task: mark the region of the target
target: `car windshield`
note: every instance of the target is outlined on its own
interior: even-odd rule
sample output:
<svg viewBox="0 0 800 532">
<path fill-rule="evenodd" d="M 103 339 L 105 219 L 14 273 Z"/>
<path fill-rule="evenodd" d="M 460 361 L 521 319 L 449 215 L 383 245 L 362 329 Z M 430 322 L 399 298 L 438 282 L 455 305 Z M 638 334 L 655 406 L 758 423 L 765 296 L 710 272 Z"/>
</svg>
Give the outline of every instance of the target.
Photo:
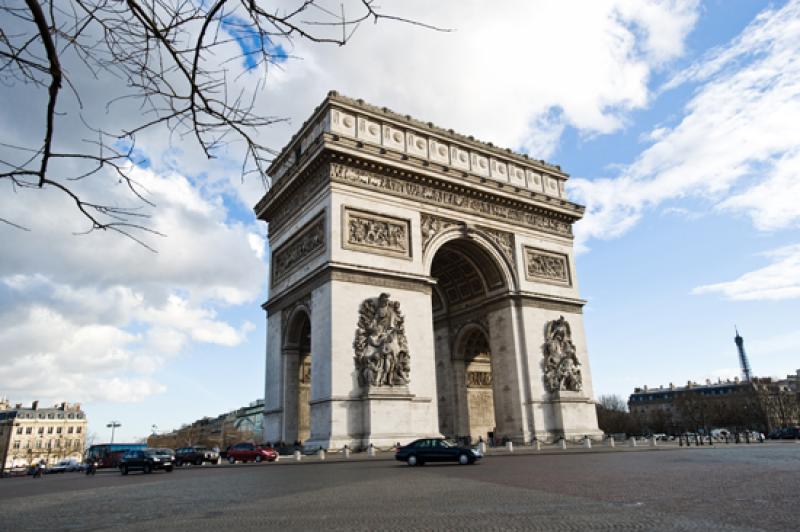
<svg viewBox="0 0 800 532">
<path fill-rule="evenodd" d="M 442 440 L 439 442 L 441 447 L 446 447 L 448 448 L 452 447 L 456 447 L 456 446 L 453 442 L 445 441 L 447 440 Z"/>
</svg>

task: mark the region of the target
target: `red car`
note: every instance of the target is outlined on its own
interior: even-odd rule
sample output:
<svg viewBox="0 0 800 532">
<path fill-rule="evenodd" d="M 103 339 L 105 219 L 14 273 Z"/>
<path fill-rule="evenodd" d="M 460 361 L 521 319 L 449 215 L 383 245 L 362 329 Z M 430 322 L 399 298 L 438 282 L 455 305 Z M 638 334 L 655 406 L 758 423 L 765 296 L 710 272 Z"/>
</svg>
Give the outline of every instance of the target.
<svg viewBox="0 0 800 532">
<path fill-rule="evenodd" d="M 277 460 L 278 454 L 274 449 L 267 447 L 260 447 L 250 443 L 238 443 L 228 448 L 227 453 L 227 460 L 232 464 L 237 461 L 244 462 L 254 461 L 259 462 L 266 461 L 271 462 Z"/>
</svg>

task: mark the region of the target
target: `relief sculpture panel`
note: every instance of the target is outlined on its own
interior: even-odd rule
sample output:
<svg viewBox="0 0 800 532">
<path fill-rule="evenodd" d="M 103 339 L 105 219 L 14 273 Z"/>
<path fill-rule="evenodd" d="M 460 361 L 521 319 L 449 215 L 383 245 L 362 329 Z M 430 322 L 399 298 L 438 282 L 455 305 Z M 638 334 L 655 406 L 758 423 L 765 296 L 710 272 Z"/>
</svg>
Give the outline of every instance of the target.
<svg viewBox="0 0 800 532">
<path fill-rule="evenodd" d="M 525 247 L 525 257 L 526 279 L 529 281 L 541 281 L 571 286 L 571 278 L 569 270 L 568 260 L 566 255 L 550 252 L 529 247 Z"/>
<path fill-rule="evenodd" d="M 287 242 L 278 247 L 272 254 L 272 284 L 274 285 L 280 281 L 303 264 L 313 257 L 324 251 L 326 243 L 324 213 L 300 230 L 297 235 Z"/>
<path fill-rule="evenodd" d="M 343 234 L 347 236 L 343 244 L 344 248 L 407 258 L 411 257 L 410 226 L 410 220 L 391 217 L 348 208 L 343 209 Z"/>
</svg>

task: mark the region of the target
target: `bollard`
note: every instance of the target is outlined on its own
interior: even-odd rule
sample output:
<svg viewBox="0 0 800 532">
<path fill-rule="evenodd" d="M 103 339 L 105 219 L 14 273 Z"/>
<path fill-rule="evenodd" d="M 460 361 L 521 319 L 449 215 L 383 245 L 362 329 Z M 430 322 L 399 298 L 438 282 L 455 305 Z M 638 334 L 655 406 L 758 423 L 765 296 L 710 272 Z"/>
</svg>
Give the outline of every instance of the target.
<svg viewBox="0 0 800 532">
<path fill-rule="evenodd" d="M 588 436 L 584 436 L 583 443 L 583 448 L 591 449 L 592 447 L 592 443 L 591 439 L 588 438 Z"/>
<path fill-rule="evenodd" d="M 559 443 L 562 450 L 566 450 L 567 448 L 566 440 L 563 438 L 561 438 Z"/>
<path fill-rule="evenodd" d="M 343 450 L 343 454 L 345 459 L 349 459 L 350 457 L 350 450 L 347 444 L 345 444 Z"/>
<path fill-rule="evenodd" d="M 487 449 L 486 443 L 485 442 L 481 440 L 478 445 L 478 449 L 479 451 L 482 455 L 486 455 Z"/>
<path fill-rule="evenodd" d="M 293 454 L 294 456 L 295 461 L 301 461 L 302 457 L 302 453 L 298 450 L 295 450 Z"/>
<path fill-rule="evenodd" d="M 541 449 L 541 443 L 538 439 L 534 441 L 535 450 L 540 451 Z"/>
<path fill-rule="evenodd" d="M 607 445 L 611 448 L 615 448 L 615 440 L 613 436 L 611 436 L 608 438 Z"/>
<path fill-rule="evenodd" d="M 629 440 L 629 446 L 632 447 L 637 447 L 637 443 L 635 437 L 631 437 Z"/>
<path fill-rule="evenodd" d="M 326 458 L 326 453 L 324 449 L 322 448 L 320 448 L 317 453 L 319 460 L 325 460 Z"/>
<path fill-rule="evenodd" d="M 374 457 L 376 456 L 376 452 L 373 444 L 371 442 L 368 449 L 368 453 L 367 453 L 369 457 Z"/>
<path fill-rule="evenodd" d="M 507 441 L 506 444 L 506 450 L 509 452 L 513 452 L 513 444 L 511 441 Z"/>
<path fill-rule="evenodd" d="M 274 462 L 279 462 L 280 460 L 280 453 L 276 453 L 276 456 Z"/>
<path fill-rule="evenodd" d="M 650 440 L 650 445 L 651 447 L 655 447 L 658 445 L 657 440 L 657 439 L 654 435 Z"/>
</svg>

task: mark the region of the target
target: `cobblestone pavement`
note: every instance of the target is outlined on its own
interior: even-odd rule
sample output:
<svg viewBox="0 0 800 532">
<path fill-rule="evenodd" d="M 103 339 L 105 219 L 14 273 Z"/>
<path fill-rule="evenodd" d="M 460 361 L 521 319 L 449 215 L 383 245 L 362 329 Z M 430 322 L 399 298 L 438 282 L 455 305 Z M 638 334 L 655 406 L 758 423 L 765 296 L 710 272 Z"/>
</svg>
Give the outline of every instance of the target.
<svg viewBox="0 0 800 532">
<path fill-rule="evenodd" d="M 0 531 L 55 530 L 185 530 L 195 532 L 207 530 L 454 530 L 798 530 L 798 505 L 800 494 L 800 444 L 773 445 L 679 449 L 660 452 L 612 452 L 489 456 L 476 466 L 433 464 L 414 468 L 392 461 L 319 462 L 315 460 L 221 467 L 205 466 L 164 473 L 120 475 L 110 470 L 89 478 L 81 474 L 52 475 L 43 479 L 13 478 L 0 480 Z"/>
</svg>

